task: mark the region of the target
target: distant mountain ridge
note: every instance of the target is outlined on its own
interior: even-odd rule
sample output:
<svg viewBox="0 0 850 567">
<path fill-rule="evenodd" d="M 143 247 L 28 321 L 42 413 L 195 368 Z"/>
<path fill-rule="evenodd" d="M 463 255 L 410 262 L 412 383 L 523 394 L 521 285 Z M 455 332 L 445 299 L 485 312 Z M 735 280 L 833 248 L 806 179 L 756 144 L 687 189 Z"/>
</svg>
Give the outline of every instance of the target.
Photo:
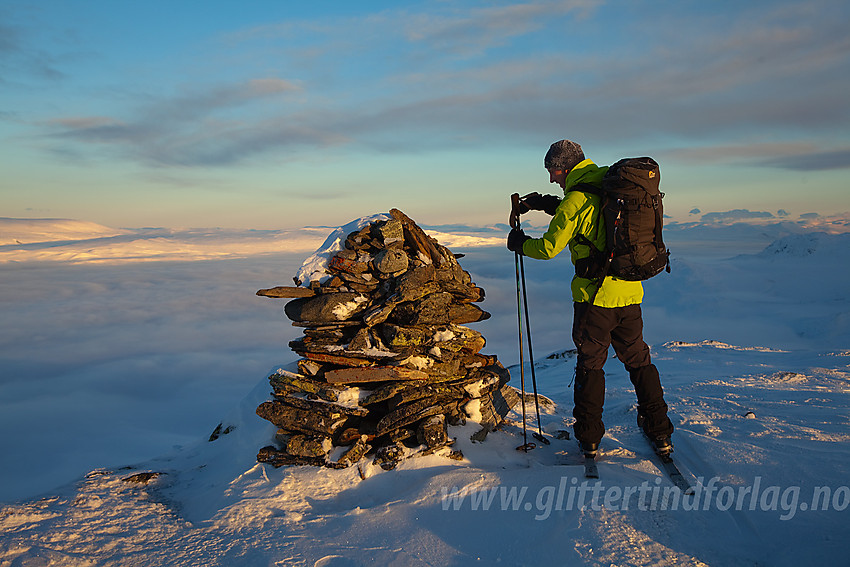
<svg viewBox="0 0 850 567">
<path fill-rule="evenodd" d="M 121 263 L 145 261 L 185 261 L 238 258 L 261 254 L 290 253 L 311 253 L 319 247 L 333 227 L 313 226 L 272 230 L 214 228 L 115 228 L 88 221 L 54 218 L 32 219 L 0 217 L 0 263 L 15 262 Z M 777 240 L 794 234 L 803 235 L 818 231 L 825 236 L 850 233 L 850 213 L 827 217 L 804 215 L 797 221 L 775 219 L 767 223 L 760 217 L 753 221 L 741 220 L 728 223 L 695 221 L 686 223 L 668 222 L 665 226 L 665 240 L 672 248 L 675 255 L 681 255 L 689 246 L 714 247 L 718 255 L 726 257 L 755 252 Z M 509 229 L 508 225 L 471 226 L 459 224 L 443 225 L 423 225 L 427 233 L 443 245 L 455 248 L 501 247 Z M 529 216 L 522 225 L 530 236 L 536 237 L 546 230 L 546 217 L 543 213 Z M 745 241 L 751 242 L 745 249 L 736 244 Z"/>
<path fill-rule="evenodd" d="M 69 219 L 54 219 L 50 218 L 40 219 L 6 218 L 0 216 L 0 245 L 23 244 L 38 242 L 50 242 L 70 240 L 79 240 L 120 235 L 130 233 L 128 230 L 112 228 L 92 222 Z"/>
</svg>

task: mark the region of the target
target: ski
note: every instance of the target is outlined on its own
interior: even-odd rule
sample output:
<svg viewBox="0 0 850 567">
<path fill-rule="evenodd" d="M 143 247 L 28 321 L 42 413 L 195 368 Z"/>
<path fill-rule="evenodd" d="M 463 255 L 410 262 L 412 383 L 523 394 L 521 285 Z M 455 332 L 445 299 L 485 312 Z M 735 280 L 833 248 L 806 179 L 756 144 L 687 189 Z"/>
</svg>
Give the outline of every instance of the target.
<svg viewBox="0 0 850 567">
<path fill-rule="evenodd" d="M 678 487 L 684 494 L 689 495 L 694 494 L 694 489 L 679 469 L 670 453 L 672 451 L 665 453 L 660 453 L 655 450 L 655 446 L 650 438 L 645 435 L 646 439 L 652 447 L 654 452 L 661 462 L 662 467 L 674 485 Z"/>
<path fill-rule="evenodd" d="M 690 495 L 694 494 L 694 489 L 681 472 L 671 456 L 668 454 L 663 455 L 658 455 L 662 463 L 664 469 L 673 483 L 686 495 Z"/>
<path fill-rule="evenodd" d="M 671 455 L 673 449 L 672 444 L 667 452 L 658 452 L 656 445 L 643 428 L 643 420 L 641 415 L 638 415 L 637 424 L 641 430 L 644 437 L 652 448 L 654 452 L 662 463 L 662 467 L 672 482 L 686 495 L 692 495 L 696 492 L 681 472 L 673 459 Z"/>
<path fill-rule="evenodd" d="M 577 444 L 581 455 L 582 455 L 585 472 L 585 478 L 594 479 L 598 479 L 599 476 L 596 459 L 597 454 L 595 446 L 592 452 L 586 452 L 583 447 L 581 442 L 576 439 Z"/>
<path fill-rule="evenodd" d="M 596 461 L 594 457 L 589 456 L 585 455 L 584 458 L 585 478 L 594 479 L 598 479 L 599 475 Z"/>
</svg>

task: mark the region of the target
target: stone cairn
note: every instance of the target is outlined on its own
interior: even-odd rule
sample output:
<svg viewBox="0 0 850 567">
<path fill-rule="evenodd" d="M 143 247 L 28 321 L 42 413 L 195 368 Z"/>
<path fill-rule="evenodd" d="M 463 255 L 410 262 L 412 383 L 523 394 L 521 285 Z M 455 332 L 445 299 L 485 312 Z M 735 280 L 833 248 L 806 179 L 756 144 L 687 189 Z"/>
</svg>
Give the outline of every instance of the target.
<svg viewBox="0 0 850 567">
<path fill-rule="evenodd" d="M 462 325 L 487 319 L 490 315 L 474 304 L 484 299 L 484 290 L 476 286 L 451 252 L 429 236 L 402 212 L 393 208 L 388 219 L 375 221 L 348 235 L 343 248 L 331 256 L 324 281 L 299 282 L 295 277 L 296 287 L 276 287 L 258 291 L 256 295 L 291 299 L 283 309 L 294 326 L 304 327 L 304 335 L 288 344 L 298 356 L 298 374 L 280 369 L 269 377 L 274 399 L 261 403 L 256 413 L 279 428 L 273 445 L 260 449 L 257 460 L 274 465 L 307 464 L 343 468 L 369 457 L 384 469 L 393 469 L 404 457 L 437 453 L 462 460 L 461 452 L 452 450 L 447 425 L 464 424 L 469 417 L 483 426 L 472 438 L 482 442 L 487 433 L 500 425 L 520 396 L 508 383 L 510 374 L 494 356 L 480 353 L 486 342 L 480 333 Z"/>
</svg>

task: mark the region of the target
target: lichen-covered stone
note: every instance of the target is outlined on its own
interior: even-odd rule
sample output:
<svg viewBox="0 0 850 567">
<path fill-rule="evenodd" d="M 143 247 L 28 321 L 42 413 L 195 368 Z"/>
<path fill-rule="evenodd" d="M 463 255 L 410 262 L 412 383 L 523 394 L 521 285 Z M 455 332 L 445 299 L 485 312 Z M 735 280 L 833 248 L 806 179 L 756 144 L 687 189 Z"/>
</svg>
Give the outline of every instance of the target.
<svg viewBox="0 0 850 567">
<path fill-rule="evenodd" d="M 332 447 L 331 438 L 325 437 L 302 435 L 293 435 L 288 441 L 286 445 L 286 452 L 292 455 L 306 457 L 325 457 Z"/>
<path fill-rule="evenodd" d="M 390 248 L 399 248 L 403 246 L 404 240 L 404 234 L 403 225 L 401 221 L 395 219 L 379 224 L 376 228 L 385 247 Z"/>
<path fill-rule="evenodd" d="M 359 438 L 353 445 L 340 456 L 336 463 L 338 465 L 346 467 L 359 461 L 367 454 L 371 447 L 363 438 Z"/>
<path fill-rule="evenodd" d="M 445 416 L 441 414 L 437 414 L 420 422 L 417 431 L 417 439 L 419 443 L 433 449 L 447 444 L 449 440 Z"/>
<path fill-rule="evenodd" d="M 383 446 L 378 449 L 376 453 L 374 462 L 385 470 L 393 470 L 403 458 L 405 451 L 404 447 L 397 443 L 394 444 Z"/>
<path fill-rule="evenodd" d="M 386 274 L 402 272 L 408 270 L 409 260 L 407 255 L 403 250 L 396 248 L 387 248 L 378 253 L 375 257 L 373 261 L 375 268 L 380 272 Z"/>
</svg>

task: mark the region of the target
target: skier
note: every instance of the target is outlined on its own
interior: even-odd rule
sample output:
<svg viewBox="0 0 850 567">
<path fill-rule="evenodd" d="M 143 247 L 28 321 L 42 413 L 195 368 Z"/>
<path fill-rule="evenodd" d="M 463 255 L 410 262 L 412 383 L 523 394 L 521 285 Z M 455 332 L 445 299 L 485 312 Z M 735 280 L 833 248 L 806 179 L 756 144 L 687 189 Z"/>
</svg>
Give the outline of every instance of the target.
<svg viewBox="0 0 850 567">
<path fill-rule="evenodd" d="M 658 370 L 651 362 L 650 351 L 642 336 L 643 324 L 640 304 L 644 295 L 641 281 L 629 281 L 607 276 L 597 291 L 596 281 L 576 276 L 570 282 L 574 306 L 572 336 L 578 352 L 574 394 L 574 434 L 586 456 L 594 458 L 605 430 L 602 419 L 605 390 L 604 364 L 607 358 L 609 345 L 613 345 L 617 357 L 625 365 L 636 392 L 638 403 L 638 422 L 661 456 L 668 454 L 673 450 L 671 439 L 673 426 L 668 417 Z M 542 238 L 530 238 L 518 227 L 510 231 L 507 241 L 507 249 L 535 259 L 549 260 L 569 246 L 572 262 L 589 257 L 592 252 L 586 242 L 591 242 L 601 251 L 605 246 L 605 228 L 600 214 L 601 200 L 599 196 L 576 188 L 579 184 L 592 184 L 598 188 L 608 167 L 599 167 L 585 157 L 580 144 L 567 140 L 561 140 L 551 145 L 544 159 L 550 182 L 559 185 L 564 191 L 565 197 L 532 193 L 520 199 L 519 206 L 512 211 L 511 226 L 517 227 L 518 215 L 533 210 L 541 210 L 554 217 Z"/>
</svg>

